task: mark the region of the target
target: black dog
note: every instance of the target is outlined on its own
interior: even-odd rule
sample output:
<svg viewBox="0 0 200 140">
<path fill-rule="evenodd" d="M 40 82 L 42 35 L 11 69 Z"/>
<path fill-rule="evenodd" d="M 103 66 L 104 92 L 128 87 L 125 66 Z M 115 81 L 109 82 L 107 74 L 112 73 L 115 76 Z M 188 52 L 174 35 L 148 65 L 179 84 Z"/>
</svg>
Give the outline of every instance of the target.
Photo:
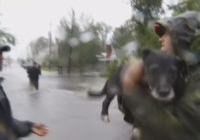
<svg viewBox="0 0 200 140">
<path fill-rule="evenodd" d="M 177 58 L 175 56 L 166 54 L 161 52 L 156 52 L 149 50 L 144 50 L 143 53 L 143 57 L 142 55 L 144 66 L 144 81 L 147 85 L 151 94 L 152 97 L 159 101 L 168 102 L 175 101 L 175 100 L 180 98 L 183 94 L 185 81 L 185 77 L 187 73 L 187 71 L 185 63 Z"/>
<path fill-rule="evenodd" d="M 148 50 L 144 50 L 142 55 L 144 66 L 144 81 L 146 84 L 145 89 L 143 86 L 139 86 L 134 89 L 131 94 L 122 94 L 123 98 L 124 106 L 129 109 L 134 117 L 134 122 L 137 126 L 137 131 L 132 131 L 138 133 L 133 135 L 135 139 L 139 139 L 140 135 L 142 140 L 176 140 L 184 138 L 186 131 L 179 135 L 178 133 L 181 132 L 174 124 L 173 119 L 175 118 L 176 106 L 181 98 L 184 94 L 185 77 L 187 72 L 184 62 L 180 61 L 176 57 L 160 52 L 155 52 Z M 139 133 L 138 128 L 141 130 L 141 135 Z"/>
<path fill-rule="evenodd" d="M 109 113 L 108 112 L 109 106 L 114 97 L 117 95 L 118 107 L 120 111 L 124 112 L 124 109 L 122 103 L 122 99 L 121 95 L 122 91 L 121 77 L 125 69 L 125 66 L 121 65 L 121 66 L 117 68 L 116 72 L 107 80 L 102 90 L 103 91 L 98 92 L 92 91 L 88 91 L 88 95 L 91 97 L 100 97 L 104 95 L 106 95 L 106 96 L 103 102 L 102 107 L 101 116 L 103 121 L 107 122 L 111 121 L 110 120 L 108 116 Z M 129 120 L 128 119 L 124 119 L 127 120 L 129 123 Z"/>
</svg>

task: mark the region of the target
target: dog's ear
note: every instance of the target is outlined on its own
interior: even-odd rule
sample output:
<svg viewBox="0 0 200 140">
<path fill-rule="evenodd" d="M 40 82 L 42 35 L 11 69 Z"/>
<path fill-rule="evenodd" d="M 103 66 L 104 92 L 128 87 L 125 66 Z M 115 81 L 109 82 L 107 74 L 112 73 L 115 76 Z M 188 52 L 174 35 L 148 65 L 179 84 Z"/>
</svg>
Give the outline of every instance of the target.
<svg viewBox="0 0 200 140">
<path fill-rule="evenodd" d="M 145 48 L 146 49 L 142 49 L 141 54 L 141 55 L 144 61 L 150 54 L 152 54 L 153 51 L 151 49 Z"/>
</svg>

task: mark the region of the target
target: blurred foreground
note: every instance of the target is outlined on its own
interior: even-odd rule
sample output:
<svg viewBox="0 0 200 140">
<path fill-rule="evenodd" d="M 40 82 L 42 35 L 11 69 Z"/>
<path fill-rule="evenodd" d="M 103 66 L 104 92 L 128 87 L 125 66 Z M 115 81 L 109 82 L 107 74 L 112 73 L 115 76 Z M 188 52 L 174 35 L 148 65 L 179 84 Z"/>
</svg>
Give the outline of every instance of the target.
<svg viewBox="0 0 200 140">
<path fill-rule="evenodd" d="M 89 75 L 81 76 L 76 74 L 69 76 L 60 76 L 53 72 L 46 72 L 42 71 L 42 75 L 39 82 L 40 87 L 39 91 L 36 91 L 30 87 L 26 72 L 23 68 L 16 64 L 14 64 L 9 68 L 5 68 L 0 74 L 1 77 L 2 75 L 5 79 L 3 85 L 6 92 L 10 101 L 14 116 L 19 119 L 26 120 L 30 120 L 39 122 L 43 122 L 49 126 L 50 132 L 48 136 L 44 138 L 40 138 L 32 135 L 32 136 L 24 139 L 37 140 L 41 139 L 46 140 L 112 140 L 129 140 L 131 135 L 131 127 L 123 121 L 123 117 L 119 111 L 117 107 L 116 100 L 111 105 L 110 110 L 110 114 L 111 122 L 108 124 L 103 123 L 100 119 L 101 106 L 103 98 L 99 100 L 89 99 L 86 94 L 87 89 L 92 88 L 94 84 L 94 86 L 99 89 L 102 87 L 105 80 L 97 76 L 93 75 Z"/>
</svg>

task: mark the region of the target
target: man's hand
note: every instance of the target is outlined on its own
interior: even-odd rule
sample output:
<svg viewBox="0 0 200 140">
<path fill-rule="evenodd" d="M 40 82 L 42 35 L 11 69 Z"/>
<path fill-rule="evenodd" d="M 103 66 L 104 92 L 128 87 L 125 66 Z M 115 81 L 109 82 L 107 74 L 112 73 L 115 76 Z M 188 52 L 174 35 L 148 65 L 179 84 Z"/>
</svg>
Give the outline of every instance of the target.
<svg viewBox="0 0 200 140">
<path fill-rule="evenodd" d="M 48 134 L 48 130 L 46 126 L 44 124 L 40 123 L 34 123 L 32 127 L 32 132 L 37 135 L 40 136 L 46 136 Z"/>
</svg>

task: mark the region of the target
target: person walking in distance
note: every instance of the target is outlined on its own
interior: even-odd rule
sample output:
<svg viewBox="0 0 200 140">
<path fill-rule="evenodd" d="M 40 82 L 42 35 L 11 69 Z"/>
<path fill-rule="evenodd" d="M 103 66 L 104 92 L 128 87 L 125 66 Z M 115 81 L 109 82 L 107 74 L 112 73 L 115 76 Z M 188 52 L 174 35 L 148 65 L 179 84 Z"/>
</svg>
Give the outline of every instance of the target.
<svg viewBox="0 0 200 140">
<path fill-rule="evenodd" d="M 39 90 L 37 89 L 39 89 L 39 77 L 41 74 L 41 70 L 39 65 L 35 62 L 33 62 L 33 65 L 29 67 L 27 67 L 27 71 L 28 75 L 31 85 L 35 87 L 35 89 Z"/>
</svg>

